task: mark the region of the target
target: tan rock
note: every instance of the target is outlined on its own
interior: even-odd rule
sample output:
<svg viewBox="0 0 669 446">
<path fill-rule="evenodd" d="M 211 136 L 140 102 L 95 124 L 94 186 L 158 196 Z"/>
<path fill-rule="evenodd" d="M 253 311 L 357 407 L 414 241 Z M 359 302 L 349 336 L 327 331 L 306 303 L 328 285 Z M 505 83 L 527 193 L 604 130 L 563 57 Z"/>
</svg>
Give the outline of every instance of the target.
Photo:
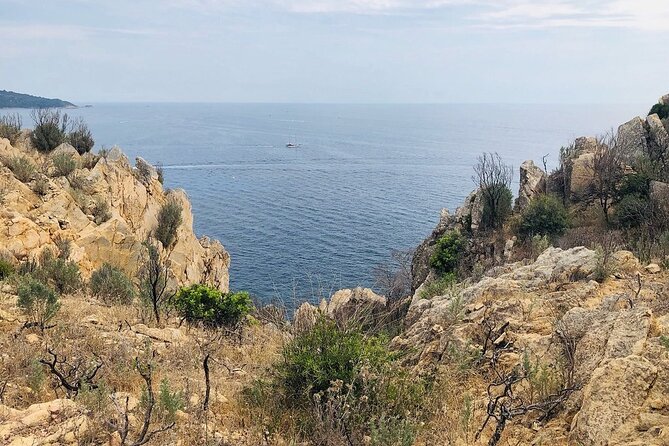
<svg viewBox="0 0 669 446">
<path fill-rule="evenodd" d="M 651 263 L 644 268 L 646 272 L 650 273 L 651 274 L 657 274 L 661 272 L 663 270 L 662 269 L 658 264 L 652 263 Z"/>
<path fill-rule="evenodd" d="M 532 199 L 546 192 L 546 173 L 541 169 L 531 160 L 527 160 L 522 163 L 520 167 L 520 182 L 518 198 L 516 200 L 516 207 L 520 209 L 524 209 Z"/>
</svg>

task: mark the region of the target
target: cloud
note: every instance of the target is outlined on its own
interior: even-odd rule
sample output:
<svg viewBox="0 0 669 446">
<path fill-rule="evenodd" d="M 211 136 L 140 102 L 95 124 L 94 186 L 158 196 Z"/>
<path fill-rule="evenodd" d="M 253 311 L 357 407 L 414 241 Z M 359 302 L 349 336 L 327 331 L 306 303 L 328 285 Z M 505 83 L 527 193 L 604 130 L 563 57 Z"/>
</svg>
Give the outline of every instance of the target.
<svg viewBox="0 0 669 446">
<path fill-rule="evenodd" d="M 78 41 L 87 39 L 93 36 L 115 35 L 136 36 L 146 36 L 160 34 L 158 31 L 151 29 L 133 29 L 96 27 L 73 25 L 45 24 L 22 24 L 14 25 L 0 22 L 0 40 L 11 41 L 38 41 L 43 40 Z"/>
</svg>

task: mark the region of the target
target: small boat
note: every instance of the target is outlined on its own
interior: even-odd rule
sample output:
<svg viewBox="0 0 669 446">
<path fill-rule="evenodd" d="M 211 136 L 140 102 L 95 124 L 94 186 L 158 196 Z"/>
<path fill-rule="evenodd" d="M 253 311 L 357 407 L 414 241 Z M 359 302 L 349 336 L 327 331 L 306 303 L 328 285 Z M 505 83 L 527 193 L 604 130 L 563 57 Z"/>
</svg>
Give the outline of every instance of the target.
<svg viewBox="0 0 669 446">
<path fill-rule="evenodd" d="M 300 146 L 299 144 L 295 143 L 290 143 L 290 142 L 286 144 L 286 147 L 289 148 L 299 148 Z"/>
</svg>

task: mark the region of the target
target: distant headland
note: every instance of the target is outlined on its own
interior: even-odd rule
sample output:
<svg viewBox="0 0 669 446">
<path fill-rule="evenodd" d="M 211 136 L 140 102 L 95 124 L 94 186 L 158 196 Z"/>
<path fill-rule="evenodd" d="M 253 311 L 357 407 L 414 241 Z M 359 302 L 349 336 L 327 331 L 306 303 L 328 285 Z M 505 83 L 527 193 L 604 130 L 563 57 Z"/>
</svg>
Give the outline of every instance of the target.
<svg viewBox="0 0 669 446">
<path fill-rule="evenodd" d="M 60 99 L 55 99 L 47 98 L 3 90 L 0 90 L 0 108 L 71 108 L 76 107 L 76 105 Z"/>
</svg>

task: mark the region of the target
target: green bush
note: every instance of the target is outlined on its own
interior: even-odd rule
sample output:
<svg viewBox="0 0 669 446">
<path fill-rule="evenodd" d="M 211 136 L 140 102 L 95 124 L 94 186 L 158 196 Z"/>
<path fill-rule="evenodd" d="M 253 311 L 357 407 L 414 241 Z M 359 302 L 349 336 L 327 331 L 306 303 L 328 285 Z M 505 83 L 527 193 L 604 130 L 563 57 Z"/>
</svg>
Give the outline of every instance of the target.
<svg viewBox="0 0 669 446">
<path fill-rule="evenodd" d="M 64 294 L 72 293 L 80 289 L 82 284 L 79 268 L 77 264 L 62 258 L 55 257 L 52 251 L 47 248 L 42 252 L 39 262 L 39 266 L 33 273 L 36 277 L 54 287 L 59 293 Z"/>
<path fill-rule="evenodd" d="M 652 207 L 649 199 L 635 194 L 631 194 L 623 197 L 614 207 L 614 216 L 619 226 L 625 228 L 633 228 L 638 227 L 646 223 L 652 216 Z"/>
<path fill-rule="evenodd" d="M 202 324 L 208 327 L 235 327 L 252 311 L 253 305 L 248 292 L 240 292 L 222 293 L 218 290 L 201 284 L 197 284 L 181 288 L 174 298 L 174 306 L 182 318 L 191 324 Z"/>
<path fill-rule="evenodd" d="M 52 159 L 54 170 L 54 176 L 59 177 L 67 176 L 71 174 L 77 167 L 76 161 L 72 155 L 68 153 L 57 153 Z"/>
<path fill-rule="evenodd" d="M 481 191 L 483 207 L 482 211 L 481 222 L 483 229 L 494 229 L 501 228 L 506 220 L 511 215 L 512 209 L 512 200 L 513 196 L 511 191 L 505 184 L 499 184 L 488 187 L 488 189 Z"/>
<path fill-rule="evenodd" d="M 109 303 L 117 303 L 128 304 L 132 302 L 135 293 L 133 284 L 129 277 L 120 269 L 106 263 L 92 273 L 90 281 L 90 288 L 93 295 Z"/>
<path fill-rule="evenodd" d="M 549 195 L 542 195 L 533 199 L 522 212 L 518 229 L 519 233 L 522 237 L 529 238 L 536 236 L 545 236 L 554 237 L 563 235 L 568 226 L 568 216 L 565 208 L 561 201 L 556 197 Z"/>
<path fill-rule="evenodd" d="M 182 221 L 182 207 L 175 199 L 169 199 L 161 208 L 158 215 L 158 223 L 154 234 L 155 238 L 161 242 L 164 248 L 168 248 L 175 242 L 177 230 Z"/>
<path fill-rule="evenodd" d="M 25 156 L 18 155 L 10 158 L 7 163 L 7 166 L 13 173 L 20 182 L 26 183 L 30 181 L 35 174 L 36 169 L 34 165 L 30 159 Z"/>
<path fill-rule="evenodd" d="M 455 273 L 451 272 L 452 273 L 446 273 L 441 277 L 439 279 L 429 283 L 424 286 L 420 293 L 420 297 L 424 299 L 430 299 L 435 296 L 440 296 L 445 294 L 456 282 L 456 277 Z"/>
<path fill-rule="evenodd" d="M 430 266 L 441 274 L 453 272 L 456 270 L 465 247 L 465 239 L 458 230 L 452 230 L 443 235 L 436 243 L 435 249 L 430 258 Z"/>
<path fill-rule="evenodd" d="M 50 152 L 61 144 L 66 141 L 66 131 L 68 124 L 68 114 L 61 115 L 58 110 L 46 109 L 38 109 L 32 111 L 31 115 L 34 122 L 34 128 L 31 134 L 31 140 L 33 145 L 38 151 L 45 152 Z"/>
<path fill-rule="evenodd" d="M 658 115 L 660 119 L 664 119 L 669 117 L 669 104 L 662 104 L 656 103 L 658 104 L 653 105 L 650 111 L 649 110 L 649 115 L 654 114 L 658 114 Z"/>
<path fill-rule="evenodd" d="M 60 308 L 58 296 L 54 290 L 40 280 L 28 275 L 21 280 L 18 287 L 18 306 L 27 317 L 30 324 L 33 324 L 43 329 L 46 325 L 57 313 Z"/>
<path fill-rule="evenodd" d="M 14 273 L 15 269 L 13 265 L 13 264 L 6 260 L 2 259 L 0 259 L 0 280 L 2 280 L 6 279 Z"/>
<path fill-rule="evenodd" d="M 48 179 L 44 175 L 40 174 L 35 180 L 32 185 L 33 192 L 42 197 L 48 193 L 50 184 Z"/>
<path fill-rule="evenodd" d="M 77 150 L 80 155 L 91 151 L 94 145 L 94 141 L 92 134 L 87 125 L 82 118 L 79 118 L 72 122 L 71 129 L 67 136 L 67 141 Z"/>
<path fill-rule="evenodd" d="M 635 195 L 646 198 L 650 196 L 650 186 L 651 178 L 645 173 L 633 173 L 635 174 L 626 175 L 623 180 L 619 188 L 618 195 L 620 199 L 628 195 Z"/>
<path fill-rule="evenodd" d="M 0 116 L 0 138 L 5 138 L 9 140 L 10 144 L 14 145 L 17 141 L 21 134 L 22 122 L 21 118 L 19 114 L 9 114 Z"/>
</svg>

